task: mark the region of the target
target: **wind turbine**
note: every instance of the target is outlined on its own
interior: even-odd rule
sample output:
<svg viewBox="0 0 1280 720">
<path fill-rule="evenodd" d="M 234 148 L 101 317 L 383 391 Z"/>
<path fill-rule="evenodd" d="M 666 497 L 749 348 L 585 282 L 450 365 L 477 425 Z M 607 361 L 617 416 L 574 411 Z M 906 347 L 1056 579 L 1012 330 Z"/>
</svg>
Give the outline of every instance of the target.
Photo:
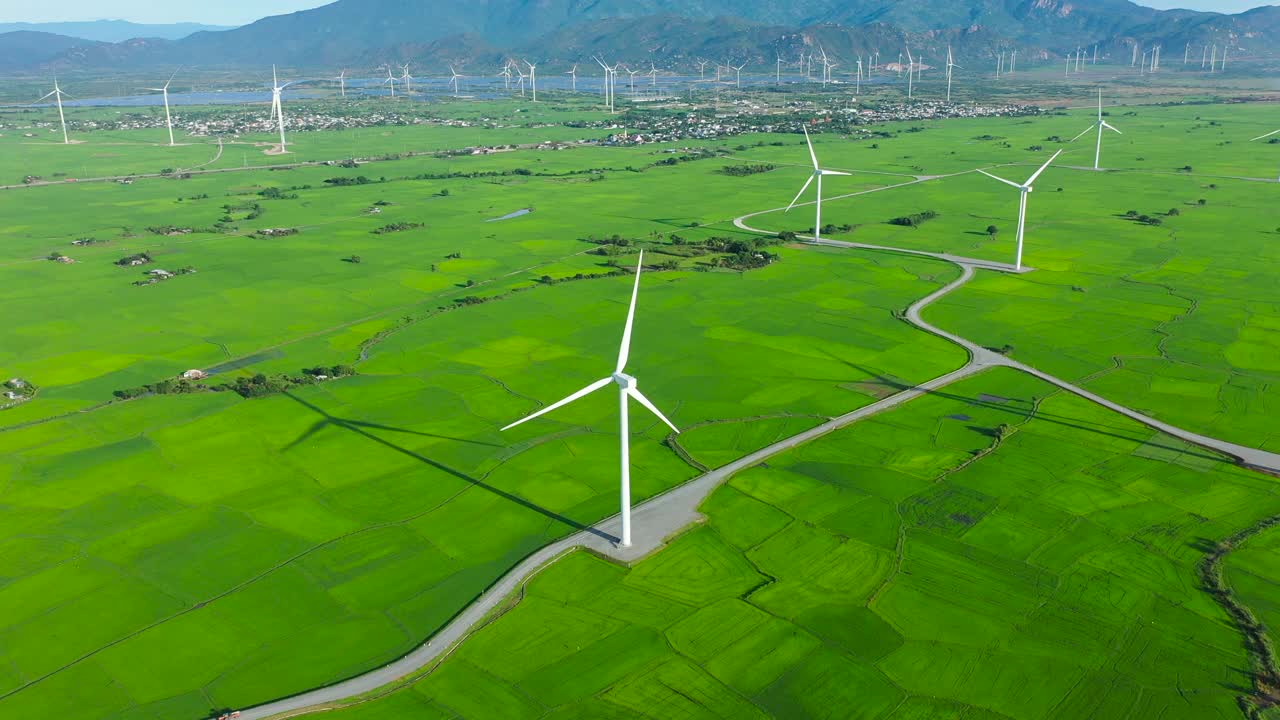
<svg viewBox="0 0 1280 720">
<path fill-rule="evenodd" d="M 450 65 L 451 77 L 450 84 L 453 88 L 453 93 L 456 98 L 458 96 L 459 88 L 459 79 L 463 78 L 464 76 L 456 72 L 455 66 Z"/>
<path fill-rule="evenodd" d="M 343 69 L 340 74 L 340 75 L 333 79 L 340 81 L 340 89 L 341 97 L 345 98 L 345 79 L 346 71 L 347 70 Z"/>
<path fill-rule="evenodd" d="M 651 62 L 651 69 L 648 74 L 651 78 L 651 86 L 656 88 L 656 79 L 658 71 L 656 70 L 656 66 Z"/>
<path fill-rule="evenodd" d="M 695 64 L 698 64 L 700 69 L 700 80 L 705 82 L 705 69 L 709 62 L 710 61 L 700 60 Z"/>
<path fill-rule="evenodd" d="M 627 68 L 623 68 L 629 73 L 630 91 L 631 95 L 634 100 L 635 96 L 635 89 L 634 80 L 635 76 L 639 71 Z"/>
<path fill-rule="evenodd" d="M 951 102 L 952 78 L 953 68 L 960 67 L 953 60 L 952 50 L 950 46 L 948 46 L 946 65 L 947 93 L 947 102 Z"/>
<path fill-rule="evenodd" d="M 1271 132 L 1252 139 L 1251 142 L 1261 140 L 1280 134 L 1280 129 Z M 1278 177 L 1277 182 L 1280 182 L 1280 177 Z"/>
<path fill-rule="evenodd" d="M 169 144 L 171 147 L 175 145 L 167 91 L 169 86 L 177 72 L 176 69 L 169 79 L 162 88 L 143 88 L 146 90 L 158 92 L 162 92 L 166 118 L 166 122 L 170 141 Z"/>
<path fill-rule="evenodd" d="M 536 77 L 536 65 L 529 63 L 526 59 L 525 63 L 529 69 L 529 76 L 533 102 L 537 102 Z"/>
<path fill-rule="evenodd" d="M 381 84 L 390 84 L 390 97 L 395 98 L 395 79 L 392 74 L 390 66 L 389 65 L 385 67 L 387 73 L 387 79 Z"/>
<path fill-rule="evenodd" d="M 776 55 L 775 83 L 777 85 L 781 84 L 780 76 L 781 72 L 782 60 L 780 55 Z"/>
<path fill-rule="evenodd" d="M 856 78 L 856 84 L 855 95 L 860 95 L 860 87 L 863 76 L 863 61 L 861 56 L 859 56 L 856 66 L 857 73 Z"/>
<path fill-rule="evenodd" d="M 60 89 L 55 74 L 54 81 L 54 90 L 34 102 L 38 103 L 52 96 L 55 97 L 60 118 L 61 125 L 64 137 L 64 144 L 69 144 L 69 140 L 62 103 L 62 98 L 65 94 Z"/>
<path fill-rule="evenodd" d="M 907 69 L 908 79 L 908 99 L 913 99 L 913 80 L 914 76 L 913 71 L 915 63 L 913 57 L 910 52 L 909 47 L 905 47 L 908 60 L 908 65 Z"/>
<path fill-rule="evenodd" d="M 784 212 L 788 212 L 792 208 L 814 180 L 817 179 L 815 211 L 815 223 L 813 231 L 813 239 L 816 244 L 820 241 L 821 223 L 822 177 L 830 175 L 843 176 L 851 175 L 849 173 L 823 169 L 819 166 L 807 129 L 802 125 L 803 130 L 813 166 L 813 171 L 793 200 Z"/>
<path fill-rule="evenodd" d="M 284 128 L 282 103 L 281 98 L 283 90 L 294 82 L 287 83 L 283 86 L 279 84 L 275 65 L 273 65 L 273 81 L 272 94 L 273 116 L 277 121 L 278 129 L 280 140 L 280 154 L 288 153 L 285 136 Z"/>
<path fill-rule="evenodd" d="M 1017 226 L 1017 245 L 1015 267 L 1016 271 L 1021 271 L 1022 267 L 1023 245 L 1025 230 L 1025 224 L 1027 204 L 1027 197 L 1033 190 L 1033 183 L 1063 151 L 1059 150 L 1023 184 L 1018 184 L 979 169 L 978 172 L 1018 189 L 1020 193 L 1019 215 Z"/>
<path fill-rule="evenodd" d="M 614 111 L 613 92 L 614 88 L 611 80 L 616 64 L 613 69 L 607 65 L 597 57 L 593 56 L 593 58 L 602 68 L 604 72 L 603 95 L 604 93 L 606 107 L 612 112 Z"/>
<path fill-rule="evenodd" d="M 577 64 L 575 63 L 571 69 L 571 70 L 565 73 L 571 75 L 572 89 L 576 93 L 576 74 Z"/>
<path fill-rule="evenodd" d="M 409 72 L 410 63 L 407 63 L 402 66 L 402 74 L 401 79 L 404 84 L 404 93 L 411 93 L 411 81 L 413 78 Z"/>
<path fill-rule="evenodd" d="M 628 548 L 631 544 L 630 456 L 629 399 L 634 399 L 655 415 L 676 433 L 681 432 L 655 405 L 638 390 L 636 378 L 624 372 L 628 360 L 642 265 L 643 251 L 641 251 L 637 264 L 634 286 L 615 369 L 611 375 L 596 381 L 569 396 L 502 428 L 504 431 L 543 415 L 614 383 L 619 388 L 620 456 L 620 499 L 622 531 L 619 546 Z"/>
<path fill-rule="evenodd" d="M 739 89 L 741 88 L 741 79 L 740 74 L 741 70 L 745 67 L 745 63 L 741 66 L 734 66 L 728 65 L 728 67 L 735 70 L 735 78 L 736 88 Z"/>
<path fill-rule="evenodd" d="M 1016 70 L 1016 65 L 1017 49 L 1015 48 L 1011 50 L 1010 65 L 1008 74 L 1013 74 Z"/>
<path fill-rule="evenodd" d="M 1119 134 L 1123 133 L 1105 121 L 1102 112 L 1102 91 L 1099 87 L 1098 96 L 1098 112 L 1097 121 L 1092 125 L 1070 141 L 1073 142 L 1092 130 L 1096 128 L 1098 132 L 1097 143 L 1095 155 L 1095 170 L 1100 170 L 1100 154 L 1102 142 L 1103 130 L 1109 129 Z"/>
</svg>

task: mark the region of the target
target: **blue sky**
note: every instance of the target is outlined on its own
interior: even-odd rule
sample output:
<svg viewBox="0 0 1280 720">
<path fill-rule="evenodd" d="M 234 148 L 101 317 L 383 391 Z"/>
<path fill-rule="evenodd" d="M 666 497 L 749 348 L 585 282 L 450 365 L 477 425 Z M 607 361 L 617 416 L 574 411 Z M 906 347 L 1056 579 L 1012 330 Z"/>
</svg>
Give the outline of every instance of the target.
<svg viewBox="0 0 1280 720">
<path fill-rule="evenodd" d="M 187 21 L 221 25 L 241 25 L 267 15 L 282 14 L 325 4 L 330 0 L 177 0 L 62 0 L 56 2 L 38 3 L 27 0 L 0 0 L 0 22 L 35 22 L 110 19 L 124 19 L 137 22 L 166 23 Z M 1237 12 L 1268 3 L 1263 0 L 1137 0 L 1141 4 L 1163 8 L 1182 7 L 1223 12 Z"/>
</svg>

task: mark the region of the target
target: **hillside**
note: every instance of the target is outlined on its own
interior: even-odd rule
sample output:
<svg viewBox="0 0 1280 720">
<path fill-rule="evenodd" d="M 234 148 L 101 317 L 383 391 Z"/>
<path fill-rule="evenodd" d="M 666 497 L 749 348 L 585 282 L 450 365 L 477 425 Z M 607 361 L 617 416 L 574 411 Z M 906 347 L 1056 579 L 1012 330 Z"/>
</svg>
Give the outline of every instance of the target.
<svg viewBox="0 0 1280 720">
<path fill-rule="evenodd" d="M 115 43 L 135 38 L 157 38 L 174 40 L 183 38 L 196 32 L 230 30 L 233 26 L 215 26 L 196 23 L 142 24 L 121 20 L 99 20 L 86 22 L 50 22 L 46 23 L 0 22 L 0 34 L 18 31 L 27 31 L 56 34 L 82 40 Z"/>
<path fill-rule="evenodd" d="M 787 4 L 756 0 L 493 0 L 481 3 L 444 4 L 419 0 L 340 0 L 320 8 L 267 18 L 234 30 L 196 33 L 180 40 L 131 40 L 125 43 L 64 46 L 45 62 L 57 67 L 132 68 L 179 63 L 213 68 L 279 65 L 320 68 L 409 58 L 421 63 L 488 62 L 516 52 L 556 64 L 576 63 L 596 52 L 635 61 L 674 62 L 695 57 L 733 58 L 753 64 L 772 64 L 776 56 L 791 57 L 818 43 L 845 56 L 878 48 L 885 54 L 907 42 L 924 49 L 954 44 L 959 57 L 989 57 L 993 48 L 1018 46 L 1024 53 L 1049 57 L 1095 43 L 1120 56 L 1133 44 L 1164 43 L 1167 55 L 1187 43 L 1233 45 L 1241 56 L 1280 54 L 1280 8 L 1264 8 L 1236 15 L 1145 8 L 1127 0 L 883 0 L 799 0 Z M 14 50 L 0 35 L 0 57 L 26 57 Z"/>
</svg>

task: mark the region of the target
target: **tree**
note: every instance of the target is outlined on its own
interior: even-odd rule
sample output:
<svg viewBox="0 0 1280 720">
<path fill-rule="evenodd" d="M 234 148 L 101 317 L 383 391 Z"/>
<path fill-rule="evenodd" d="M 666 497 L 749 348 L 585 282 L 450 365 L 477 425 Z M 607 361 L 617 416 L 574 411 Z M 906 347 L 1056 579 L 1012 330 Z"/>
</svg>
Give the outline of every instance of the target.
<svg viewBox="0 0 1280 720">
<path fill-rule="evenodd" d="M 362 258 L 358 255 L 351 255 L 348 259 L 349 262 L 355 264 L 359 264 L 362 262 Z"/>
<path fill-rule="evenodd" d="M 1166 215 L 1171 216 L 1179 216 L 1181 211 L 1177 208 L 1171 208 Z"/>
<path fill-rule="evenodd" d="M 999 230 L 997 226 L 993 225 L 988 225 L 986 229 L 986 233 L 993 239 L 998 235 Z"/>
</svg>

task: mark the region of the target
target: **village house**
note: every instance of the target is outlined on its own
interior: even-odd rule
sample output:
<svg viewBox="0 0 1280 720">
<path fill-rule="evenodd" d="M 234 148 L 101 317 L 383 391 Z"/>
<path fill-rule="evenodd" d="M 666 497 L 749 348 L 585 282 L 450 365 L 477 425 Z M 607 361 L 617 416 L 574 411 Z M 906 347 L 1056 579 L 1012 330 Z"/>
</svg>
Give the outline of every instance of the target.
<svg viewBox="0 0 1280 720">
<path fill-rule="evenodd" d="M 181 374 L 181 378 L 185 380 L 199 380 L 207 378 L 207 373 L 199 369 L 189 369 Z"/>
</svg>

